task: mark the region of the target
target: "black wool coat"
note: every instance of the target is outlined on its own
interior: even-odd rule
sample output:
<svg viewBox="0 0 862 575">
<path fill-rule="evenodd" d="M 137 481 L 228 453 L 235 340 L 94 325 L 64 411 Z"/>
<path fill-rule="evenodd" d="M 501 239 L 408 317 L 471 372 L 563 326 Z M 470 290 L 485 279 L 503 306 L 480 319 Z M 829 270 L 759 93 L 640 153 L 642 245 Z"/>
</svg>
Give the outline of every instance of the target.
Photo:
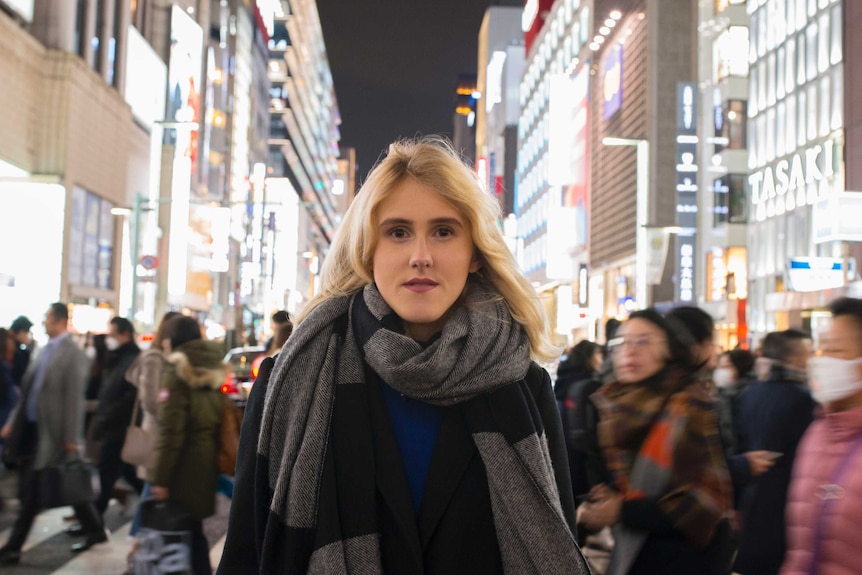
<svg viewBox="0 0 862 575">
<path fill-rule="evenodd" d="M 456 407 L 446 409 L 431 464 L 419 517 L 415 517 L 399 451 L 379 385 L 371 381 L 365 386 L 371 411 L 375 454 L 377 509 L 384 572 L 402 575 L 501 575 L 503 571 L 500 551 L 495 531 L 485 468 L 469 432 L 461 411 Z M 257 470 L 266 470 L 266 463 L 256 451 L 266 389 L 274 364 L 273 358 L 263 362 L 247 404 L 241 433 L 234 494 L 224 549 L 217 575 L 259 575 L 260 557 L 284 552 L 279 549 L 264 549 L 263 541 L 272 494 L 265 477 L 259 477 Z M 547 372 L 533 367 L 525 379 L 542 419 L 565 517 L 574 534 L 575 530 L 575 513 L 564 438 L 554 395 Z M 290 564 L 286 557 L 280 564 Z"/>
</svg>

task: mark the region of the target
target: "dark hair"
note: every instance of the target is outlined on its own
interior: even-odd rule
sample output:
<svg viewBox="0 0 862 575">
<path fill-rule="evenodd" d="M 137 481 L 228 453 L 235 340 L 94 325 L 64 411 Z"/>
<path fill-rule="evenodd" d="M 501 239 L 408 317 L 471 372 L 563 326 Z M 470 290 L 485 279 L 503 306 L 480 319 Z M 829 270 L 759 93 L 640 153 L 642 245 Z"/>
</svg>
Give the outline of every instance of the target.
<svg viewBox="0 0 862 575">
<path fill-rule="evenodd" d="M 170 332 L 170 339 L 171 347 L 174 351 L 180 346 L 191 341 L 202 339 L 200 325 L 194 318 L 182 315 L 170 321 L 168 328 Z"/>
<path fill-rule="evenodd" d="M 182 315 L 178 312 L 174 311 L 168 311 L 162 316 L 153 338 L 151 345 L 155 348 L 161 350 L 162 348 L 162 342 L 166 339 L 170 339 L 169 325 L 173 319 Z"/>
<path fill-rule="evenodd" d="M 55 320 L 63 320 L 68 321 L 69 317 L 69 313 L 68 306 L 61 302 L 56 302 L 51 304 L 49 310 L 51 314 Z"/>
<path fill-rule="evenodd" d="M 135 329 L 132 323 L 126 318 L 117 316 L 110 320 L 110 324 L 114 326 L 119 334 L 130 334 L 134 337 Z"/>
<path fill-rule="evenodd" d="M 0 328 L 0 361 L 5 361 L 6 357 L 7 349 L 8 342 L 7 341 L 11 336 L 11 331 L 4 328 Z"/>
<path fill-rule="evenodd" d="M 798 344 L 802 341 L 811 339 L 810 335 L 803 331 L 791 328 L 780 332 L 770 332 L 764 337 L 762 355 L 767 358 L 783 363 L 787 361 L 798 352 Z"/>
<path fill-rule="evenodd" d="M 665 316 L 669 318 L 673 318 L 681 323 L 689 332 L 697 345 L 713 340 L 715 332 L 714 320 L 710 314 L 700 308 L 693 306 L 682 306 L 671 309 Z"/>
<path fill-rule="evenodd" d="M 671 358 L 667 361 L 671 365 L 692 370 L 695 366 L 692 347 L 695 343 L 691 334 L 676 318 L 663 316 L 651 307 L 630 313 L 627 321 L 634 319 L 641 319 L 652 323 L 658 327 L 665 333 Z"/>
<path fill-rule="evenodd" d="M 737 348 L 730 351 L 726 352 L 727 357 L 736 370 L 739 377 L 745 376 L 753 370 L 755 362 L 755 355 L 746 349 Z"/>
<path fill-rule="evenodd" d="M 14 333 L 23 332 L 29 332 L 33 324 L 26 316 L 18 316 L 12 323 L 10 327 L 10 331 Z"/>
<path fill-rule="evenodd" d="M 293 327 L 292 323 L 289 321 L 280 325 L 273 338 L 270 351 L 278 352 L 283 347 L 284 343 L 288 340 L 292 333 Z"/>
<path fill-rule="evenodd" d="M 284 310 L 280 310 L 273 313 L 271 317 L 273 323 L 282 324 L 290 322 L 290 317 L 288 313 Z"/>
<path fill-rule="evenodd" d="M 611 339 L 614 338 L 621 324 L 619 320 L 615 318 L 609 318 L 605 324 L 605 340 L 606 342 Z"/>
<path fill-rule="evenodd" d="M 829 305 L 829 309 L 833 317 L 844 316 L 850 316 L 854 321 L 858 329 L 862 334 L 862 299 L 843 297 L 832 301 Z M 862 344 L 862 340 L 858 343 Z"/>
<path fill-rule="evenodd" d="M 582 340 L 570 350 L 565 361 L 565 365 L 578 372 L 587 373 L 591 373 L 595 370 L 592 365 L 592 361 L 595 353 L 602 349 L 597 343 L 586 340 Z"/>
</svg>

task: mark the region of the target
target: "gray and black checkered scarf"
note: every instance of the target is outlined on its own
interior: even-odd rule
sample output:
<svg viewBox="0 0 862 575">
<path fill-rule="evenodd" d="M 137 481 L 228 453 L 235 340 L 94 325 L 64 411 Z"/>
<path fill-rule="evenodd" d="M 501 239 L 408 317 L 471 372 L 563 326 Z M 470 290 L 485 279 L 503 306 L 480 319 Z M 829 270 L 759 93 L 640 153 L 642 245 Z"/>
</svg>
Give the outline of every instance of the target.
<svg viewBox="0 0 862 575">
<path fill-rule="evenodd" d="M 277 359 L 268 387 L 257 452 L 267 463 L 269 491 L 272 495 L 263 548 L 276 551 L 261 557 L 261 573 L 383 574 L 374 504 L 360 512 L 366 527 L 356 534 L 357 517 L 351 517 L 352 533 L 320 533 L 345 524 L 337 517 L 320 517 L 324 513 L 340 514 L 340 505 L 324 486 L 334 483 L 325 477 L 334 467 L 351 469 L 351 474 L 374 473 L 372 466 L 348 449 L 338 450 L 338 417 L 356 406 L 335 404 L 337 386 L 365 385 L 365 366 L 372 368 L 385 382 L 408 397 L 438 405 L 464 404 L 468 425 L 487 472 L 495 526 L 505 574 L 571 574 L 590 573 L 563 513 L 544 430 L 523 380 L 530 366 L 529 340 L 521 325 L 514 321 L 504 299 L 479 278 L 471 276 L 464 294 L 449 316 L 440 334 L 430 345 L 421 345 L 404 334 L 402 324 L 372 283 L 353 296 L 328 300 L 316 307 L 296 329 Z M 327 466 L 328 456 L 351 460 Z M 351 501 L 349 512 L 355 515 L 360 502 Z M 351 436 L 368 431 L 350 428 Z"/>
</svg>

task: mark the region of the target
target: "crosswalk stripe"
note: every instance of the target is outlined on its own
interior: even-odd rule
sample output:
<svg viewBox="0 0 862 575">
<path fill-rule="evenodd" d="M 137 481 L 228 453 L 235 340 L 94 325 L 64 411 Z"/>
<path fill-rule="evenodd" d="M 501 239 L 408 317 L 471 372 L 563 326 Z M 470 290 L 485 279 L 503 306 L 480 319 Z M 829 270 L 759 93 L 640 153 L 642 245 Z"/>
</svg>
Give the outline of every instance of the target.
<svg viewBox="0 0 862 575">
<path fill-rule="evenodd" d="M 26 551 L 53 537 L 70 524 L 63 520 L 63 517 L 72 513 L 72 509 L 68 507 L 50 509 L 43 512 L 38 515 L 35 520 L 22 550 Z M 8 528 L 0 531 L 0 546 L 5 545 L 10 537 L 12 529 Z"/>
<path fill-rule="evenodd" d="M 127 535 L 131 525 L 131 521 L 112 533 L 110 542 L 97 545 L 86 551 L 77 555 L 74 559 L 66 563 L 59 569 L 55 571 L 50 575 L 117 575 L 126 563 L 128 554 L 131 548 L 132 539 Z"/>
</svg>

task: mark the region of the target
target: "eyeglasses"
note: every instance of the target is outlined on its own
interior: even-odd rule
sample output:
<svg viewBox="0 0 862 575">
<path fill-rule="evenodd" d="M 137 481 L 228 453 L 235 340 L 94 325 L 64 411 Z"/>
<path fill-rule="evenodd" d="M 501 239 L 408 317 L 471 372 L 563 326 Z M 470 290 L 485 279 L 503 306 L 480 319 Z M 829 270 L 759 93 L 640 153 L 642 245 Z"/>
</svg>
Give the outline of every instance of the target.
<svg viewBox="0 0 862 575">
<path fill-rule="evenodd" d="M 629 337 L 620 337 L 612 339 L 608 342 L 608 348 L 611 354 L 621 352 L 626 346 L 630 346 L 633 351 L 637 352 L 650 347 L 655 344 L 666 342 L 666 339 L 648 335 L 641 335 Z"/>
</svg>

